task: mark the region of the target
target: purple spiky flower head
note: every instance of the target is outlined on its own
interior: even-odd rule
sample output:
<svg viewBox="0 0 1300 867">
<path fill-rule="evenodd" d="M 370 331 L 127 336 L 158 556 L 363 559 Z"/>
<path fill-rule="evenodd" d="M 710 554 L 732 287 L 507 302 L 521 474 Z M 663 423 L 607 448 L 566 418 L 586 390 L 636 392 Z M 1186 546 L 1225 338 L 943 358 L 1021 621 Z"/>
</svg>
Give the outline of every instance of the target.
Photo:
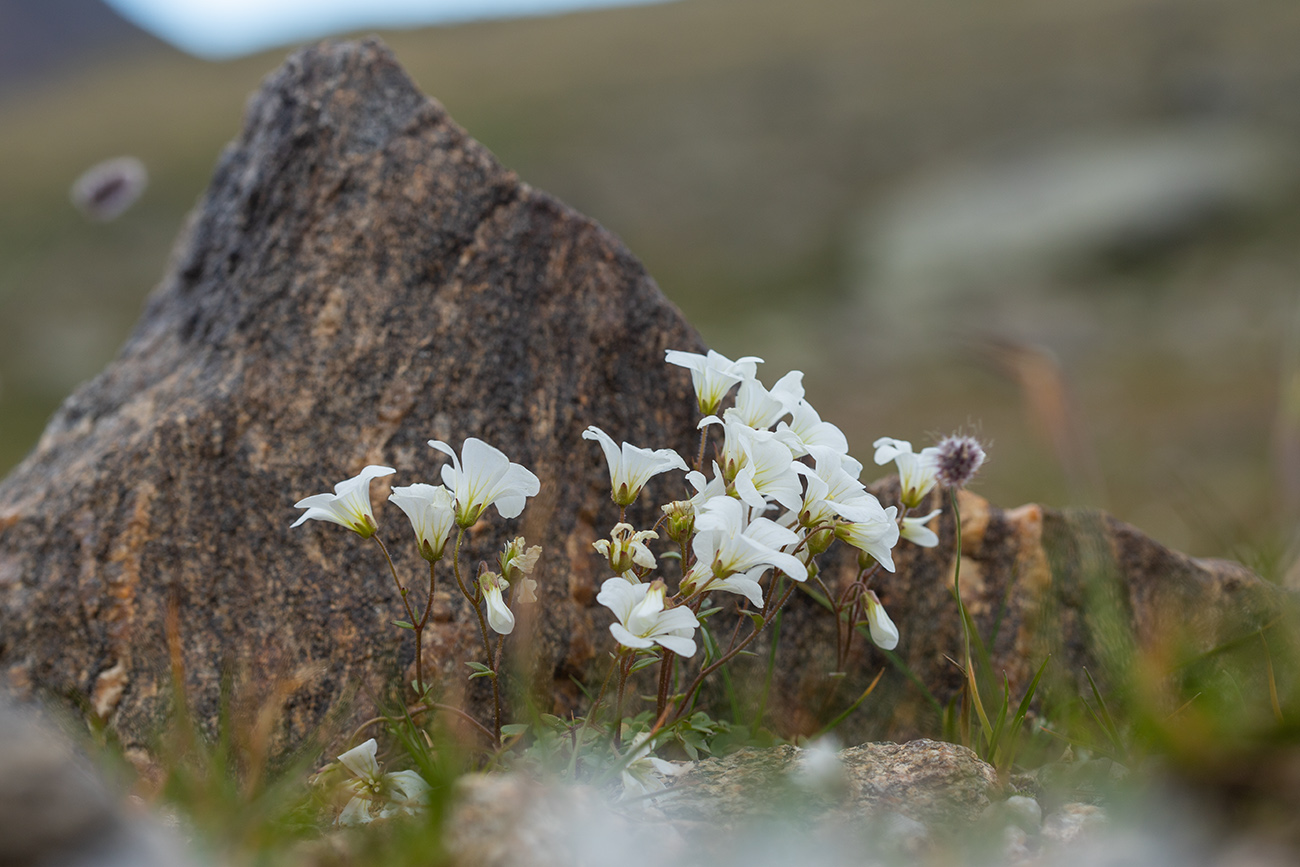
<svg viewBox="0 0 1300 867">
<path fill-rule="evenodd" d="M 950 488 L 962 488 L 971 480 L 983 463 L 986 456 L 983 447 L 976 438 L 966 435 L 950 435 L 938 444 L 936 477 L 940 484 Z"/>
</svg>

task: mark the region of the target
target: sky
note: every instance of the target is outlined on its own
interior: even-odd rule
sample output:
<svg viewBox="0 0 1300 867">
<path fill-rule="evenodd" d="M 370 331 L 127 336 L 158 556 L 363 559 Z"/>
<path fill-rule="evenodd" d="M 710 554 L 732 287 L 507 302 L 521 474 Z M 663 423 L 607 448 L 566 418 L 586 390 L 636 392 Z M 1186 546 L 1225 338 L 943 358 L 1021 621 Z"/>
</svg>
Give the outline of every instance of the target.
<svg viewBox="0 0 1300 867">
<path fill-rule="evenodd" d="M 488 18 L 543 15 L 594 7 L 649 3 L 657 0 L 105 0 L 120 14 L 184 51 L 209 59 L 220 59 L 364 28 L 399 28 Z"/>
</svg>

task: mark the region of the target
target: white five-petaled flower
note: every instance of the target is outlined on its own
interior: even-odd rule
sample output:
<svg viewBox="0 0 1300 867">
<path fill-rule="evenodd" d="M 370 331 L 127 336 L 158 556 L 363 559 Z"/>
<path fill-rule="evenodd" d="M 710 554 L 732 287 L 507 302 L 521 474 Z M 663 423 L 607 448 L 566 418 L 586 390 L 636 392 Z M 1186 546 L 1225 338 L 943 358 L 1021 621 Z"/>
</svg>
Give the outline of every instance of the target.
<svg viewBox="0 0 1300 867">
<path fill-rule="evenodd" d="M 869 631 L 872 639 L 875 644 L 885 650 L 892 650 L 897 647 L 900 635 L 897 628 L 880 602 L 874 591 L 866 591 L 866 600 Z"/>
<path fill-rule="evenodd" d="M 485 572 L 479 576 L 480 587 L 487 610 L 487 621 L 491 629 L 501 635 L 509 635 L 515 627 L 515 618 L 504 599 L 504 592 L 509 590 L 510 583 L 495 573 Z"/>
<path fill-rule="evenodd" d="M 453 492 L 456 504 L 456 524 L 465 529 L 475 524 L 488 505 L 495 505 L 502 518 L 517 517 L 525 507 L 527 497 L 534 496 L 540 491 L 539 478 L 521 465 L 510 462 L 505 453 L 472 436 L 465 440 L 462 448 L 463 464 L 452 448 L 442 441 L 428 440 L 429 445 L 451 457 L 453 463 L 444 465 L 441 473 L 444 484 Z"/>
<path fill-rule="evenodd" d="M 351 529 L 364 538 L 370 538 L 378 530 L 370 499 L 369 488 L 371 480 L 396 473 L 395 469 L 383 466 L 368 465 L 356 476 L 335 485 L 333 494 L 324 493 L 305 498 L 295 504 L 295 508 L 307 509 L 290 527 L 296 527 L 308 520 L 320 520 L 332 522 Z"/>
<path fill-rule="evenodd" d="M 699 427 L 720 423 L 724 428 L 724 443 L 721 456 L 723 462 L 715 474 L 730 482 L 736 494 L 751 506 L 760 509 L 766 506 L 765 497 L 770 497 L 790 509 L 796 509 L 800 503 L 801 487 L 789 447 L 778 441 L 774 432 L 752 428 L 737 417 L 728 415 L 724 420 L 712 415 L 701 420 Z M 695 483 L 689 473 L 688 480 Z"/>
<path fill-rule="evenodd" d="M 896 571 L 891 552 L 900 537 L 899 527 L 896 521 L 897 507 L 882 508 L 877 501 L 874 513 L 864 519 L 838 524 L 835 531 L 835 536 L 874 558 L 890 572 Z"/>
<path fill-rule="evenodd" d="M 632 584 L 620 577 L 611 577 L 603 583 L 597 601 L 611 610 L 618 620 L 609 626 L 611 633 L 620 644 L 631 649 L 646 649 L 658 644 L 671 651 L 685 657 L 692 657 L 696 650 L 693 634 L 699 623 L 695 615 L 688 607 L 680 606 L 665 610 L 666 588 L 661 580 L 648 584 Z"/>
<path fill-rule="evenodd" d="M 697 402 L 702 415 L 714 414 L 722 400 L 733 386 L 745 379 L 753 378 L 757 369 L 755 364 L 763 362 L 760 358 L 749 356 L 732 361 L 711 349 L 704 355 L 676 350 L 666 350 L 666 363 L 690 369 L 693 386 L 697 396 Z"/>
<path fill-rule="evenodd" d="M 906 517 L 902 521 L 901 536 L 919 547 L 937 547 L 939 540 L 937 533 L 925 526 L 942 511 L 936 508 L 926 516 Z"/>
<path fill-rule="evenodd" d="M 885 437 L 875 441 L 875 464 L 882 465 L 894 460 L 899 474 L 902 504 L 909 508 L 917 507 L 936 484 L 938 450 L 933 447 L 925 448 L 919 453 L 913 453 L 911 442 Z"/>
<path fill-rule="evenodd" d="M 838 517 L 848 520 L 870 521 L 883 515 L 879 501 L 867 491 L 857 477 L 862 467 L 853 459 L 838 453 L 831 448 L 813 445 L 811 452 L 816 468 L 797 462 L 792 467 L 806 479 L 802 502 L 798 509 L 798 523 L 808 528 L 824 525 Z"/>
<path fill-rule="evenodd" d="M 611 496 L 616 505 L 625 507 L 633 503 L 648 480 L 654 476 L 673 469 L 688 470 L 686 463 L 678 453 L 670 449 L 644 449 L 623 441 L 621 448 L 603 431 L 595 426 L 589 426 L 582 435 L 584 439 L 599 441 L 608 463 L 611 481 Z"/>
<path fill-rule="evenodd" d="M 621 775 L 624 798 L 642 797 L 667 788 L 662 778 L 676 776 L 689 770 L 694 764 L 689 762 L 675 764 L 653 757 L 649 731 L 634 735 L 629 745 L 629 755 Z"/>
<path fill-rule="evenodd" d="M 798 544 L 798 536 L 792 531 L 762 517 L 748 520 L 749 506 L 730 497 L 717 497 L 699 507 L 696 518 L 696 535 L 691 546 L 697 561 L 682 581 L 694 592 L 721 590 L 743 594 L 757 605 L 762 605 L 757 579 L 769 567 L 774 567 L 800 582 L 808 579 L 808 565 L 781 549 Z"/>
<path fill-rule="evenodd" d="M 734 419 L 758 430 L 768 429 L 793 410 L 803 398 L 802 372 L 796 370 L 788 373 L 779 380 L 769 392 L 759 380 L 751 375 L 743 380 L 738 390 L 735 405 L 727 409 L 723 416 L 729 419 Z"/>
<path fill-rule="evenodd" d="M 618 574 L 628 573 L 635 566 L 640 566 L 646 569 L 654 569 L 657 559 L 645 544 L 645 540 L 659 538 L 655 531 L 635 531 L 631 524 L 619 523 L 614 526 L 609 539 L 602 539 L 592 543 L 594 549 L 606 557 L 612 571 Z"/>
<path fill-rule="evenodd" d="M 373 738 L 337 757 L 340 761 L 356 778 L 349 784 L 354 794 L 336 821 L 339 825 L 359 825 L 401 814 L 416 815 L 427 805 L 430 788 L 427 783 L 417 772 L 410 770 L 381 774 L 376 757 L 377 742 Z"/>
<path fill-rule="evenodd" d="M 794 456 L 799 457 L 810 452 L 814 446 L 828 448 L 842 456 L 847 456 L 849 448 L 846 437 L 836 425 L 822 420 L 817 412 L 807 400 L 800 400 L 791 411 L 790 422 L 782 421 L 776 427 L 776 436 L 791 449 Z"/>
<path fill-rule="evenodd" d="M 419 483 L 404 487 L 394 487 L 388 499 L 400 508 L 408 517 L 416 535 L 421 555 L 430 562 L 441 560 L 451 528 L 455 525 L 455 514 L 454 497 L 446 487 Z"/>
</svg>

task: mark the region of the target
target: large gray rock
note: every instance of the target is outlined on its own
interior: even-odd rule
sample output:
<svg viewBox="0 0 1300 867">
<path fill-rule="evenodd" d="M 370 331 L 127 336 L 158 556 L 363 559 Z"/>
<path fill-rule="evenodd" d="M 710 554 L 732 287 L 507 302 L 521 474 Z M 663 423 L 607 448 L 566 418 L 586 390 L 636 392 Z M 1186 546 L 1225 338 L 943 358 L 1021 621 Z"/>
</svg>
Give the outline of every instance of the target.
<svg viewBox="0 0 1300 867">
<path fill-rule="evenodd" d="M 540 568 L 542 611 L 526 661 L 563 709 L 605 629 L 587 614 L 599 580 L 590 546 L 595 515 L 614 517 L 604 459 L 579 434 L 590 423 L 638 444 L 692 448 L 694 403 L 687 374 L 663 363 L 665 348 L 702 350 L 700 339 L 616 238 L 549 196 L 525 185 L 420 92 L 379 43 L 370 41 L 306 48 L 269 77 L 248 105 L 244 131 L 225 153 L 135 331 L 114 364 L 68 399 L 31 455 L 0 485 L 0 668 L 17 687 L 82 698 L 132 744 L 159 727 L 169 693 L 163 646 L 166 609 L 175 604 L 184 673 L 200 720 L 215 721 L 223 666 L 239 670 L 254 703 L 295 672 L 316 671 L 286 706 L 286 731 L 295 739 L 316 727 L 352 693 L 354 718 L 410 672 L 414 642 L 391 622 L 401 614 L 397 595 L 378 549 L 339 527 L 315 522 L 291 531 L 293 503 L 379 462 L 399 469 L 398 484 L 437 480 L 438 456 L 424 442 L 482 437 L 537 473 L 543 488 L 519 521 L 492 520 L 470 537 L 467 563 L 493 558 L 503 540 L 521 531 L 547 551 Z M 440 593 L 425 655 L 453 686 L 462 684 L 479 635 L 461 599 Z M 379 516 L 400 572 L 426 575 L 401 512 L 386 505 Z"/>
</svg>

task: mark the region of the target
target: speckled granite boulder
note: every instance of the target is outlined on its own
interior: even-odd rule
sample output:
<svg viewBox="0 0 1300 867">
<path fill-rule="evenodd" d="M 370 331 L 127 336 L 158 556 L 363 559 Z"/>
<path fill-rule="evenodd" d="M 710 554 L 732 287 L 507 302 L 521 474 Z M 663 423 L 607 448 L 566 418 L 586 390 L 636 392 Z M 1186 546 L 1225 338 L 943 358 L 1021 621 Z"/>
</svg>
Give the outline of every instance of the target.
<svg viewBox="0 0 1300 867">
<path fill-rule="evenodd" d="M 30 456 L 0 486 L 0 670 L 15 688 L 82 698 L 130 743 L 145 742 L 161 723 L 168 693 L 163 621 L 174 603 L 186 677 L 200 721 L 215 721 L 223 666 L 240 672 L 254 703 L 294 672 L 315 672 L 288 702 L 285 733 L 290 743 L 318 726 L 350 695 L 352 718 L 370 716 L 369 698 L 400 684 L 414 656 L 410 634 L 394 628 L 399 600 L 379 550 L 338 527 L 315 522 L 291 531 L 295 503 L 377 462 L 398 468 L 397 484 L 436 480 L 441 461 L 425 441 L 484 438 L 539 475 L 543 488 L 518 521 L 486 521 L 469 539 L 467 562 L 493 558 L 504 538 L 523 532 L 546 551 L 539 568 L 542 616 L 524 660 L 561 710 L 579 694 L 570 676 L 582 676 L 607 632 L 589 613 L 598 584 L 594 516 L 610 514 L 607 469 L 598 451 L 579 437 L 589 423 L 636 443 L 692 449 L 695 419 L 689 376 L 663 363 L 665 349 L 703 350 L 700 338 L 620 242 L 593 222 L 519 180 L 415 87 L 384 46 L 373 42 L 321 44 L 293 55 L 249 101 L 243 133 L 227 149 L 132 337 L 109 368 L 66 400 Z M 457 597 L 441 596 L 424 653 L 461 689 L 478 630 Z M 400 571 L 423 575 L 404 515 L 387 505 L 379 513 Z M 386 498 L 388 478 L 373 486 L 376 503 Z"/>
</svg>

